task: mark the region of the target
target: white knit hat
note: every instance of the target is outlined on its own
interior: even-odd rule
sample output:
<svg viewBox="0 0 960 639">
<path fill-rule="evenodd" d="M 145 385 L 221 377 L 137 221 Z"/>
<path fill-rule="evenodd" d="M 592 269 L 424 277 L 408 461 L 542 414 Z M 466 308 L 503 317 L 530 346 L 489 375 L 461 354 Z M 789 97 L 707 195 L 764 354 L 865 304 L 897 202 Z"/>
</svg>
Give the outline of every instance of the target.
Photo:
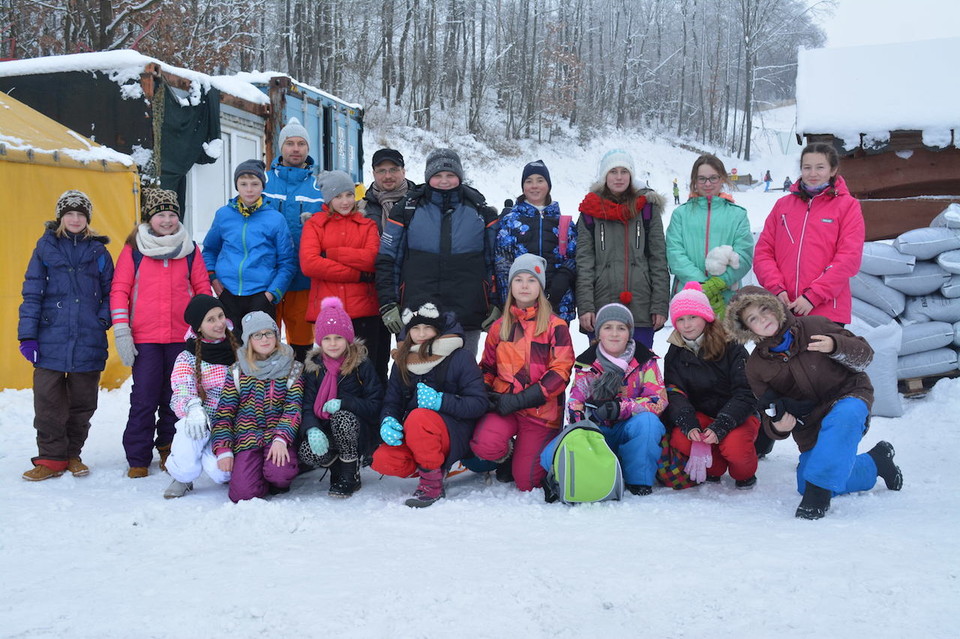
<svg viewBox="0 0 960 639">
<path fill-rule="evenodd" d="M 636 173 L 632 156 L 627 151 L 620 149 L 615 149 L 608 152 L 601 158 L 598 169 L 597 180 L 602 183 L 605 182 L 607 173 L 614 168 L 624 168 L 629 171 L 634 182 L 636 179 Z"/>
</svg>

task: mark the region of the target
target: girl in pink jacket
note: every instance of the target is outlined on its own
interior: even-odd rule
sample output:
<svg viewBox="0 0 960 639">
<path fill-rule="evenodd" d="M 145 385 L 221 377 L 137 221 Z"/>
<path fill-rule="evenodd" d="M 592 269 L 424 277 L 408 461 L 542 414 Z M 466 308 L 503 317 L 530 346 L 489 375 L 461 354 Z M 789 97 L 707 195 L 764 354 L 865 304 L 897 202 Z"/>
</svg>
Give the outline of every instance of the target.
<svg viewBox="0 0 960 639">
<path fill-rule="evenodd" d="M 859 271 L 865 234 L 860 204 L 850 193 L 842 177 L 838 175 L 839 157 L 833 146 L 823 143 L 813 143 L 806 146 L 801 155 L 801 179 L 790 188 L 790 193 L 778 200 L 765 223 L 756 245 L 753 267 L 760 285 L 781 299 L 795 315 L 821 315 L 841 324 L 850 323 L 852 306 L 850 279 Z"/>
<path fill-rule="evenodd" d="M 188 326 L 183 318 L 188 302 L 197 294 L 211 294 L 211 287 L 207 270 L 199 250 L 181 221 L 179 204 L 175 191 L 144 187 L 142 195 L 141 221 L 128 238 L 118 259 L 110 294 L 110 305 L 117 349 L 124 364 L 132 367 L 133 382 L 128 419 L 123 437 L 123 443 L 129 467 L 128 478 L 146 477 L 155 445 L 160 457 L 160 467 L 163 471 L 175 431 L 176 416 L 170 407 L 171 391 L 170 379 L 176 357 L 182 350 Z"/>
</svg>

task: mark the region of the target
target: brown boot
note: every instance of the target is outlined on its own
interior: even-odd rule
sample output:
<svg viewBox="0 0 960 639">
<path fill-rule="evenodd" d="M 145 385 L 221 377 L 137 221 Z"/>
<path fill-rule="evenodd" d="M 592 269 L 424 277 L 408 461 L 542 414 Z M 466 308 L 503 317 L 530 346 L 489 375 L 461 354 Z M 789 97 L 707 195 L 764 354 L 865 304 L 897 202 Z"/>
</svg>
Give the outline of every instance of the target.
<svg viewBox="0 0 960 639">
<path fill-rule="evenodd" d="M 79 477 L 88 475 L 90 471 L 89 467 L 83 463 L 79 457 L 73 457 L 68 460 L 67 470 L 75 477 Z"/>
<path fill-rule="evenodd" d="M 159 467 L 161 471 L 166 471 L 166 461 L 170 454 L 171 450 L 171 444 L 167 444 L 165 445 L 161 445 L 156 447 L 159 454 Z"/>
<path fill-rule="evenodd" d="M 130 467 L 127 474 L 128 478 L 143 478 L 148 476 L 148 468 L 144 467 Z"/>
<path fill-rule="evenodd" d="M 57 471 L 52 469 L 45 465 L 37 464 L 30 470 L 23 473 L 22 478 L 28 481 L 42 481 L 51 478 L 61 476 L 64 471 Z"/>
</svg>

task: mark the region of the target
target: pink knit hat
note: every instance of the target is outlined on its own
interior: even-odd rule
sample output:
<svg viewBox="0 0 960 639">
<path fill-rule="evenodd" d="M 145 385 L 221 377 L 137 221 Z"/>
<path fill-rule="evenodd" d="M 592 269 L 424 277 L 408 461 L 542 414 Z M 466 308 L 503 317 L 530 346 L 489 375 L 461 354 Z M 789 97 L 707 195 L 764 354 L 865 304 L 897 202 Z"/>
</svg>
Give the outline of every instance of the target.
<svg viewBox="0 0 960 639">
<path fill-rule="evenodd" d="M 321 302 L 321 310 L 315 322 L 314 333 L 316 343 L 319 345 L 324 337 L 332 334 L 342 336 L 350 343 L 354 343 L 355 335 L 351 319 L 345 311 L 342 301 L 337 297 L 325 297 Z"/>
<path fill-rule="evenodd" d="M 701 283 L 694 281 L 689 281 L 683 289 L 674 296 L 670 303 L 670 310 L 671 321 L 675 324 L 677 318 L 688 315 L 698 316 L 709 322 L 714 322 L 715 314 L 707 297 L 702 290 Z"/>
</svg>

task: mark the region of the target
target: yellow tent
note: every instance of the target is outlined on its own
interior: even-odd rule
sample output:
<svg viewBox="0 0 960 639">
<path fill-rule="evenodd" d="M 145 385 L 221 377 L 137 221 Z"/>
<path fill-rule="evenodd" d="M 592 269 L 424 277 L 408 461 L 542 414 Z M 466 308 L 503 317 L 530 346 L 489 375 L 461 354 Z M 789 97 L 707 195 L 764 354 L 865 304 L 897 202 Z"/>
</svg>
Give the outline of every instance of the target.
<svg viewBox="0 0 960 639">
<path fill-rule="evenodd" d="M 91 228 L 112 238 L 108 247 L 115 261 L 125 239 L 138 219 L 139 181 L 136 165 L 126 156 L 90 141 L 0 91 L 0 182 L 4 190 L 7 230 L 0 240 L 0 324 L 3 328 L 0 344 L 0 388 L 28 388 L 32 386 L 32 368 L 19 353 L 17 338 L 18 310 L 22 301 L 21 292 L 24 272 L 37 240 L 43 232 L 43 222 L 54 219 L 56 202 L 60 194 L 69 189 L 79 189 L 89 196 L 93 206 Z M 129 368 L 123 367 L 111 345 L 111 355 L 100 383 L 107 388 L 116 388 L 130 373 Z"/>
</svg>

